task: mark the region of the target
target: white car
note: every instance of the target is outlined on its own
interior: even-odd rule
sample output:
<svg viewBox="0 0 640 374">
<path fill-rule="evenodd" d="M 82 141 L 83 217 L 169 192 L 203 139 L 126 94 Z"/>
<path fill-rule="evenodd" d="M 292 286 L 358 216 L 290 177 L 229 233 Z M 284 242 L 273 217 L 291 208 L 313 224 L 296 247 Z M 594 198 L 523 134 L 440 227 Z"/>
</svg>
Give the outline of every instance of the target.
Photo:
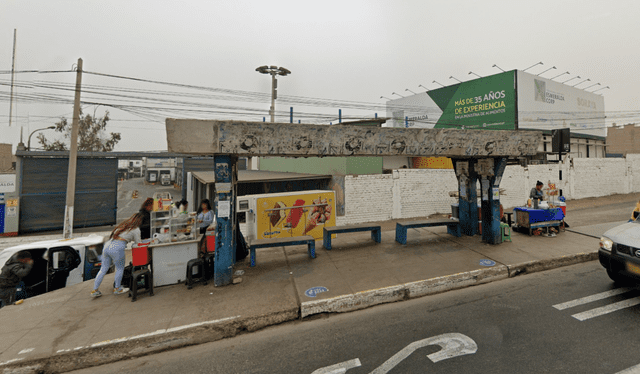
<svg viewBox="0 0 640 374">
<path fill-rule="evenodd" d="M 600 240 L 599 259 L 602 266 L 605 267 L 610 278 L 615 281 L 624 283 L 632 280 L 640 284 L 640 221 L 636 219 L 635 221 L 629 222 L 613 228 L 604 233 Z"/>
<path fill-rule="evenodd" d="M 95 278 L 102 265 L 102 251 L 104 243 L 104 236 L 91 235 L 90 236 L 68 239 L 60 239 L 35 242 L 7 248 L 0 252 L 0 267 L 1 269 L 14 254 L 25 251 L 29 252 L 34 262 L 31 272 L 27 275 L 17 287 L 17 299 L 22 299 L 38 295 Z"/>
</svg>

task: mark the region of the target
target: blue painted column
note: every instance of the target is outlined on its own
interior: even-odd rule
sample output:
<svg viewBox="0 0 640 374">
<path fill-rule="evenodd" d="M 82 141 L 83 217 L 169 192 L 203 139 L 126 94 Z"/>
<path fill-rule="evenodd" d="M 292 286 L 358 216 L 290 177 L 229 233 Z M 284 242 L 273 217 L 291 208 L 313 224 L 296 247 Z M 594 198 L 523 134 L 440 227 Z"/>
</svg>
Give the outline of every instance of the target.
<svg viewBox="0 0 640 374">
<path fill-rule="evenodd" d="M 233 267 L 235 260 L 235 194 L 236 174 L 235 170 L 236 162 L 236 158 L 228 155 L 221 155 L 219 156 L 214 156 L 214 166 L 216 190 L 216 219 L 217 225 L 214 276 L 214 286 L 220 286 L 227 285 L 232 283 Z"/>
<path fill-rule="evenodd" d="M 498 191 L 502 176 L 506 167 L 507 158 L 496 158 L 494 159 L 487 159 L 479 160 L 478 174 L 480 175 L 481 192 L 482 202 L 481 200 L 482 222 L 482 240 L 490 244 L 497 244 L 501 243 L 500 225 L 500 203 Z"/>
<path fill-rule="evenodd" d="M 474 169 L 475 164 L 475 160 L 471 159 L 467 160 L 453 160 L 455 172 L 458 180 L 458 187 L 459 199 L 458 197 L 460 227 L 463 234 L 470 236 L 476 235 L 478 228 L 477 197 L 476 189 L 477 175 Z"/>
</svg>

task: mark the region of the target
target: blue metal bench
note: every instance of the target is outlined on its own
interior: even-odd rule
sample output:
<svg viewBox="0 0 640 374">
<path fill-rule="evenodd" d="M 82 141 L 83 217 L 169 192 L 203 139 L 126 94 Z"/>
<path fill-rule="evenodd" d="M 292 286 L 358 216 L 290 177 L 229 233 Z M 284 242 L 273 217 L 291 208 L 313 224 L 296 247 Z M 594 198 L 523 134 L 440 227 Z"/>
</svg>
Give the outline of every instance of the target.
<svg viewBox="0 0 640 374">
<path fill-rule="evenodd" d="M 299 236 L 301 237 L 278 238 L 254 240 L 249 244 L 250 250 L 250 257 L 251 267 L 254 267 L 256 264 L 256 249 L 259 248 L 280 247 L 296 245 L 308 245 L 308 253 L 311 258 L 315 258 L 315 239 L 311 236 Z"/>
<path fill-rule="evenodd" d="M 357 232 L 371 231 L 371 239 L 380 244 L 381 240 L 381 226 L 377 225 L 356 225 L 354 226 L 347 226 L 325 227 L 323 231 L 323 245 L 325 249 L 330 250 L 332 249 L 331 242 L 331 236 L 338 233 Z"/>
<path fill-rule="evenodd" d="M 407 244 L 407 230 L 410 228 L 433 227 L 438 226 L 448 226 L 448 232 L 453 235 L 459 237 L 461 236 L 461 229 L 458 220 L 449 219 L 445 220 L 430 220 L 416 221 L 401 223 L 397 223 L 396 228 L 396 241 L 402 244 Z"/>
</svg>

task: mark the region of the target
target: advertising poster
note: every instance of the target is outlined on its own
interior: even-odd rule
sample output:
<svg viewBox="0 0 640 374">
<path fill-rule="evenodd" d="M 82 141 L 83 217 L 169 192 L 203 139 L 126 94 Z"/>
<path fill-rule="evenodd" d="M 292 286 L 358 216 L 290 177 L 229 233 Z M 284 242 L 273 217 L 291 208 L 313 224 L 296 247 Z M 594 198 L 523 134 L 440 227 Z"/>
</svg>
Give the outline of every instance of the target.
<svg viewBox="0 0 640 374">
<path fill-rule="evenodd" d="M 317 239 L 323 239 L 323 227 L 335 227 L 335 200 L 333 191 L 309 193 L 308 195 L 303 192 L 296 194 L 260 198 L 256 200 L 257 216 L 257 239 L 278 238 L 292 237 L 309 235 Z"/>
<path fill-rule="evenodd" d="M 518 122 L 519 128 L 540 129 L 550 130 L 564 128 L 570 128 L 571 133 L 578 133 L 606 137 L 604 97 L 572 86 L 524 72 L 518 70 Z M 581 87 L 588 87 L 588 83 L 584 83 Z M 579 83 L 580 79 L 574 82 Z"/>
<path fill-rule="evenodd" d="M 515 71 L 510 71 L 428 91 L 427 93 L 441 110 L 442 114 L 437 121 L 435 128 L 477 129 L 498 130 L 514 130 L 516 121 Z"/>
</svg>

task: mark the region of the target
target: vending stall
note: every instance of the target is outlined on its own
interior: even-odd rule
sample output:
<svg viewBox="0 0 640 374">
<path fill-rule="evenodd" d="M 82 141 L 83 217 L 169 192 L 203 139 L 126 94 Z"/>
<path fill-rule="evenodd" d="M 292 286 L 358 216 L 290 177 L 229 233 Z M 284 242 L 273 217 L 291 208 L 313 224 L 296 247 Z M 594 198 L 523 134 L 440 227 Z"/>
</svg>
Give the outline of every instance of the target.
<svg viewBox="0 0 640 374">
<path fill-rule="evenodd" d="M 186 278 L 187 262 L 198 257 L 198 244 L 201 238 L 196 229 L 196 212 L 182 213 L 171 206 L 171 200 L 165 195 L 157 193 L 154 197 L 154 209 L 151 213 L 151 233 L 152 243 L 148 246 L 150 253 L 151 264 L 153 271 L 153 287 L 185 282 Z"/>
</svg>

